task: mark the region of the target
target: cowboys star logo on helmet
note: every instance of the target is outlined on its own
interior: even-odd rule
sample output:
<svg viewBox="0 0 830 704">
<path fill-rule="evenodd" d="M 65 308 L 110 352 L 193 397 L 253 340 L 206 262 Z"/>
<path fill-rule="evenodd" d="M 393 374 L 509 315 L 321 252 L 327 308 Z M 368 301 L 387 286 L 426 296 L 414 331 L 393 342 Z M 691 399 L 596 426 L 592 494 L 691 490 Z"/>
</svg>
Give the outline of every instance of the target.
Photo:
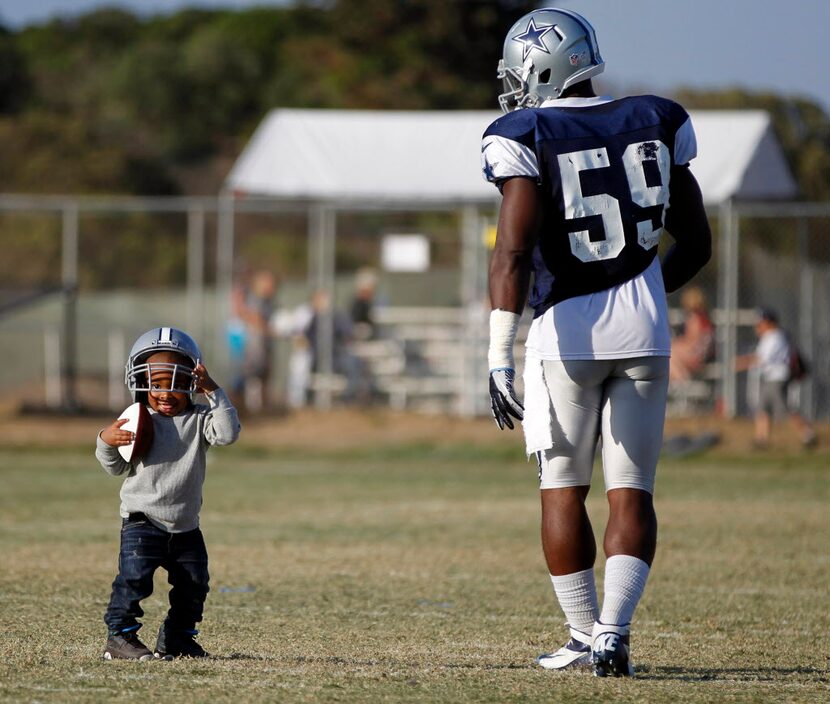
<svg viewBox="0 0 830 704">
<path fill-rule="evenodd" d="M 578 13 L 560 9 L 539 9 L 516 22 L 507 34 L 503 47 L 503 56 L 498 65 L 498 77 L 503 81 L 504 91 L 498 98 L 503 112 L 539 106 L 544 100 L 559 98 L 567 88 L 601 73 L 604 68 L 593 27 Z"/>
<path fill-rule="evenodd" d="M 532 16 L 525 31 L 525 32 L 519 35 L 512 37 L 512 41 L 523 43 L 523 53 L 522 57 L 524 61 L 533 49 L 538 49 L 549 55 L 550 52 L 542 40 L 547 33 L 555 29 L 555 25 L 544 25 L 537 27 Z"/>
</svg>

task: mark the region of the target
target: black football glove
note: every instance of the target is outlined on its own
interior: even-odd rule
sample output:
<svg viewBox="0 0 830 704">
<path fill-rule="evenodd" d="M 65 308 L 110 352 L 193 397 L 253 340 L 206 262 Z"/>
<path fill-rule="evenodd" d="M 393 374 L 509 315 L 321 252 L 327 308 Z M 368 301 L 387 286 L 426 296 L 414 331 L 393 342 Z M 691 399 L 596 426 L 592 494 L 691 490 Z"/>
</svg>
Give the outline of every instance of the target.
<svg viewBox="0 0 830 704">
<path fill-rule="evenodd" d="M 491 408 L 494 419 L 500 430 L 506 426 L 512 430 L 515 426 L 510 416 L 520 421 L 523 419 L 524 408 L 515 393 L 513 386 L 515 371 L 511 369 L 504 368 L 491 370 L 489 378 L 489 389 L 491 400 Z"/>
</svg>

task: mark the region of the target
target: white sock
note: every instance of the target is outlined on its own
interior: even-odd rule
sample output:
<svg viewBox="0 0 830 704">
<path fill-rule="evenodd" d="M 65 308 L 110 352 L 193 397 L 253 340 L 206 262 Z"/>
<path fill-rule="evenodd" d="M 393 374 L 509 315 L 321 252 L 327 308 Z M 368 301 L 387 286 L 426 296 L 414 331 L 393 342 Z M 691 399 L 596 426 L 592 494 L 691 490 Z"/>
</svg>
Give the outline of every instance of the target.
<svg viewBox="0 0 830 704">
<path fill-rule="evenodd" d="M 636 557 L 625 555 L 616 555 L 607 559 L 605 573 L 603 606 L 599 620 L 603 624 L 624 626 L 630 623 L 637 605 L 643 593 L 649 572 L 649 566 L 643 561 Z"/>
<path fill-rule="evenodd" d="M 551 581 L 558 600 L 570 627 L 585 633 L 590 634 L 598 615 L 599 611 L 593 568 L 566 575 L 558 576 L 551 575 Z"/>
</svg>

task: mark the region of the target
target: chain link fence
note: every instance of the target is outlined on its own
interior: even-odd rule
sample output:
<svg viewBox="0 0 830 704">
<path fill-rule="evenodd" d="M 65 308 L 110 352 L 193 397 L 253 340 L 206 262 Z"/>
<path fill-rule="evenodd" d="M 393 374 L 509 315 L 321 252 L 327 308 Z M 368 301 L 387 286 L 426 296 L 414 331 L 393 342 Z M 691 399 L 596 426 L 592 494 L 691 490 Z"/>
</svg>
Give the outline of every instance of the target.
<svg viewBox="0 0 830 704">
<path fill-rule="evenodd" d="M 120 408 L 127 400 L 122 381 L 124 358 L 131 342 L 140 332 L 160 324 L 178 325 L 195 336 L 223 384 L 233 385 L 241 372 L 233 349 L 231 288 L 255 270 L 271 271 L 279 284 L 274 303 L 271 393 L 279 401 L 290 397 L 297 374 L 296 351 L 305 344 L 296 322 L 309 313 L 315 291 L 326 288 L 332 326 L 336 316 L 350 317 L 360 279 L 371 278 L 375 329 L 370 338 L 357 339 L 357 353 L 372 374 L 373 401 L 398 407 L 478 414 L 487 412 L 486 371 L 487 310 L 486 289 L 487 249 L 495 217 L 495 204 L 435 208 L 346 208 L 325 210 L 309 204 L 231 203 L 232 211 L 217 198 L 92 199 L 1 196 L 0 235 L 5 254 L 0 260 L 0 351 L 7 363 L 0 368 L 0 388 L 6 397 L 67 410 L 86 406 Z M 794 391 L 805 416 L 821 419 L 830 415 L 830 315 L 830 204 L 775 204 L 727 204 L 710 212 L 715 240 L 713 261 L 696 279 L 712 306 L 719 344 L 694 397 L 674 407 L 675 412 L 751 413 L 753 376 L 735 372 L 735 356 L 754 349 L 753 310 L 771 306 L 810 362 L 810 374 Z M 335 403 L 344 390 L 344 375 L 329 365 L 320 376 L 310 377 L 311 391 L 302 401 Z M 398 235 L 421 244 L 428 258 L 410 270 L 390 264 L 384 247 Z M 678 321 L 679 296 L 668 299 Z"/>
<path fill-rule="evenodd" d="M 132 341 L 144 330 L 164 324 L 183 328 L 196 338 L 222 385 L 241 391 L 245 363 L 235 347 L 234 289 L 246 289 L 257 272 L 270 271 L 277 283 L 273 304 L 270 388 L 272 399 L 287 399 L 297 370 L 295 357 L 314 343 L 305 334 L 315 294 L 324 291 L 329 305 L 328 321 L 346 319 L 350 326 L 358 279 L 372 278 L 372 303 L 378 328 L 376 341 L 359 340 L 366 361 L 378 375 L 384 399 L 406 408 L 431 384 L 418 384 L 413 377 L 434 372 L 442 349 L 456 363 L 460 357 L 429 338 L 443 324 L 456 335 L 462 300 L 461 282 L 462 253 L 459 213 L 452 207 L 433 211 L 368 209 L 318 212 L 313 206 L 255 202 L 234 202 L 229 225 L 221 198 L 73 198 L 30 196 L 0 196 L 0 235 L 8 253 L 0 262 L 0 351 L 10 363 L 0 368 L 0 390 L 23 404 L 70 412 L 104 408 L 119 409 L 128 401 L 122 379 L 124 361 Z M 417 240 L 423 247 L 423 261 L 413 267 L 385 262 L 387 239 Z M 433 396 L 443 398 L 442 410 L 452 410 L 457 380 L 452 363 L 432 382 Z M 330 369 L 319 376 L 304 403 L 342 391 L 341 370 Z"/>
<path fill-rule="evenodd" d="M 775 311 L 781 325 L 807 358 L 810 370 L 806 378 L 793 386 L 794 401 L 808 418 L 827 418 L 830 412 L 830 311 L 827 304 L 830 299 L 830 205 L 747 205 L 736 208 L 737 228 L 734 234 L 738 247 L 737 305 L 739 309 L 763 307 Z M 755 392 L 751 373 L 736 382 L 736 411 L 744 413 L 752 408 Z M 756 341 L 751 326 L 739 326 L 736 344 L 738 354 L 753 350 Z"/>
</svg>

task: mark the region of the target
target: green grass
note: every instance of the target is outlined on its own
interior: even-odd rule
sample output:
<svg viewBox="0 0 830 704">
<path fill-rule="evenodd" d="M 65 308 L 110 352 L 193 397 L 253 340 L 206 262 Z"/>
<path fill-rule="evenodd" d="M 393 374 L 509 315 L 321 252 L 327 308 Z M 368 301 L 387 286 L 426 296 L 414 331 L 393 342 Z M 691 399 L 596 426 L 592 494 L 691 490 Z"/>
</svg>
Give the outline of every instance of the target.
<svg viewBox="0 0 830 704">
<path fill-rule="evenodd" d="M 200 640 L 216 657 L 207 661 L 133 663 L 100 661 L 105 634 L 102 618 L 118 557 L 118 480 L 105 475 L 89 451 L 0 450 L 0 701 L 53 702 L 143 701 L 284 702 L 422 701 L 811 702 L 826 700 L 830 683 L 828 593 L 828 475 L 825 457 L 697 458 L 662 463 L 658 477 L 657 505 L 661 531 L 657 559 L 635 622 L 632 643 L 639 676 L 633 681 L 600 680 L 583 673 L 553 674 L 535 667 L 532 658 L 564 641 L 563 617 L 555 605 L 539 547 L 535 467 L 516 452 L 416 446 L 378 452 L 306 455 L 273 453 L 240 446 L 212 453 L 202 521 L 211 560 L 212 587 Z M 146 605 L 144 637 L 151 643 L 165 610 L 166 581 L 162 572 Z M 588 502 L 600 530 L 606 509 L 600 482 Z"/>
</svg>

